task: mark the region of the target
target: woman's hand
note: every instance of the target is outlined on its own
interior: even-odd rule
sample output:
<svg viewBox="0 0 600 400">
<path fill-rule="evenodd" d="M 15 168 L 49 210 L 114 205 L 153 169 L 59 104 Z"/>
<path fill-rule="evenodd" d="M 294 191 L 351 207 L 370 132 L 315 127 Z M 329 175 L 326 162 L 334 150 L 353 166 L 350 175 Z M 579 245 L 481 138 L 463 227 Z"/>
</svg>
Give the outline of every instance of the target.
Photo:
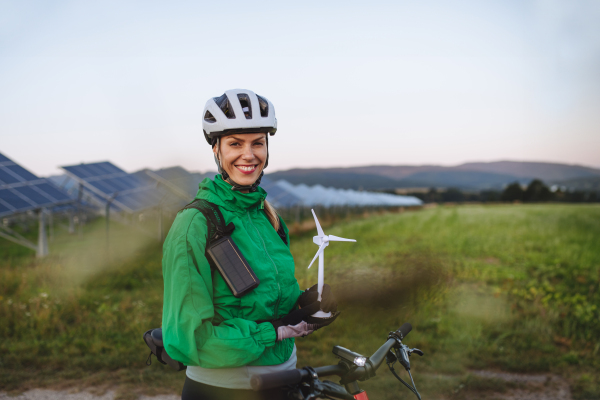
<svg viewBox="0 0 600 400">
<path fill-rule="evenodd" d="M 303 337 L 313 332 L 322 327 L 330 324 L 336 319 L 337 314 L 323 322 L 315 323 L 309 323 L 305 320 L 320 309 L 320 303 L 316 301 L 311 304 L 309 304 L 302 308 L 291 312 L 284 317 L 271 322 L 277 334 L 277 342 L 287 338 L 298 337 Z"/>
<path fill-rule="evenodd" d="M 335 313 L 337 310 L 337 303 L 335 297 L 332 292 L 330 286 L 327 284 L 323 284 L 322 299 L 320 303 L 320 309 L 324 312 L 330 312 Z M 316 284 L 310 288 L 305 291 L 299 296 L 298 301 L 298 305 L 302 308 L 317 302 L 318 296 L 318 285 Z"/>
</svg>

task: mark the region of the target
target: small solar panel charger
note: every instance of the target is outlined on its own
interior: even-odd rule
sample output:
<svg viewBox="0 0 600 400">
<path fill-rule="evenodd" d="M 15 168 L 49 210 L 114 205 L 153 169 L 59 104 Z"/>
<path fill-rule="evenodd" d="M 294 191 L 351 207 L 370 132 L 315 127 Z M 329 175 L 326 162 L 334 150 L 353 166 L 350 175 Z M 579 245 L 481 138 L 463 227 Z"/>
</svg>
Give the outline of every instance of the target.
<svg viewBox="0 0 600 400">
<path fill-rule="evenodd" d="M 214 265 L 219 271 L 235 297 L 239 298 L 246 294 L 258 286 L 260 282 L 256 275 L 248 263 L 235 243 L 230 236 L 225 236 L 209 244 L 207 251 Z"/>
</svg>

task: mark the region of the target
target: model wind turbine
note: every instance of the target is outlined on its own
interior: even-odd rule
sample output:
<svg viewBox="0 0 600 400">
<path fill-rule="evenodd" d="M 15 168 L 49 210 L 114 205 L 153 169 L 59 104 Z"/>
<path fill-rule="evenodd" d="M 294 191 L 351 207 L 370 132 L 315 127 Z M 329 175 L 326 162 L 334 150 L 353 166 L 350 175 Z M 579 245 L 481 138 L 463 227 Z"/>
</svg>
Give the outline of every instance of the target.
<svg viewBox="0 0 600 400">
<path fill-rule="evenodd" d="M 318 277 L 318 301 L 321 301 L 324 282 L 324 249 L 328 246 L 330 241 L 335 241 L 356 242 L 356 240 L 343 238 L 332 235 L 325 235 L 320 225 L 314 210 L 311 209 L 316 225 L 318 236 L 313 236 L 313 242 L 320 247 L 319 248 L 315 256 L 311 262 L 308 268 L 312 266 L 317 257 L 319 258 Z M 318 311 L 311 317 L 320 318 L 329 318 L 332 316 L 331 312 Z"/>
</svg>

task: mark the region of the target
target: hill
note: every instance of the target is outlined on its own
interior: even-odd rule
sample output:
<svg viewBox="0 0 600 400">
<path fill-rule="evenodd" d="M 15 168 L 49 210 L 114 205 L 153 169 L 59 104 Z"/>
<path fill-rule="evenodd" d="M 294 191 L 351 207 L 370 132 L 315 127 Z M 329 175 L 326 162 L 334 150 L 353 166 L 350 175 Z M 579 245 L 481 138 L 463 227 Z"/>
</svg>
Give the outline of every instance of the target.
<svg viewBox="0 0 600 400">
<path fill-rule="evenodd" d="M 572 180 L 600 177 L 600 170 L 583 166 L 554 163 L 499 161 L 497 162 L 481 163 L 475 162 L 448 167 L 432 165 L 414 166 L 404 166 L 378 165 L 343 168 L 328 168 L 294 169 L 274 172 L 268 175 L 272 180 L 284 179 L 294 184 L 303 183 L 310 185 L 318 184 L 340 188 L 363 189 L 388 189 L 404 187 L 455 187 L 468 190 L 501 188 L 507 184 L 515 181 L 526 183 L 535 178 L 541 179 L 550 184 Z"/>
<path fill-rule="evenodd" d="M 592 177 L 579 178 L 571 179 L 563 181 L 558 181 L 554 183 L 559 186 L 563 186 L 572 190 L 587 191 L 600 191 L 600 176 L 590 176 Z"/>
<path fill-rule="evenodd" d="M 516 181 L 523 183 L 529 182 L 532 178 L 523 179 L 513 175 L 494 173 L 489 172 L 471 171 L 442 170 L 440 171 L 428 171 L 418 172 L 398 181 L 401 187 L 452 187 L 470 190 L 481 189 L 502 189 L 508 183 Z"/>
<path fill-rule="evenodd" d="M 600 169 L 596 169 L 583 166 L 554 163 L 526 162 L 498 161 L 499 162 L 479 163 L 467 163 L 454 167 L 459 170 L 478 171 L 512 175 L 521 178 L 525 178 L 534 177 L 546 181 L 559 181 L 577 178 L 600 176 Z"/>
</svg>

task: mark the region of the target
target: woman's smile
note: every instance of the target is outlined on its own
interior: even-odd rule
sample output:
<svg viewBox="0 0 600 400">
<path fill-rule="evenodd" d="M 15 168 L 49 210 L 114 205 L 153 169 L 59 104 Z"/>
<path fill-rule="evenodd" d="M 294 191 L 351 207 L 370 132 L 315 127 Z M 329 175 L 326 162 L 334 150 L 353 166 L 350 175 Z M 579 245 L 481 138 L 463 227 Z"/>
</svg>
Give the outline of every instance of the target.
<svg viewBox="0 0 600 400">
<path fill-rule="evenodd" d="M 244 174 L 252 174 L 256 169 L 258 165 L 259 164 L 254 164 L 256 165 L 236 165 L 234 166 Z"/>
</svg>

